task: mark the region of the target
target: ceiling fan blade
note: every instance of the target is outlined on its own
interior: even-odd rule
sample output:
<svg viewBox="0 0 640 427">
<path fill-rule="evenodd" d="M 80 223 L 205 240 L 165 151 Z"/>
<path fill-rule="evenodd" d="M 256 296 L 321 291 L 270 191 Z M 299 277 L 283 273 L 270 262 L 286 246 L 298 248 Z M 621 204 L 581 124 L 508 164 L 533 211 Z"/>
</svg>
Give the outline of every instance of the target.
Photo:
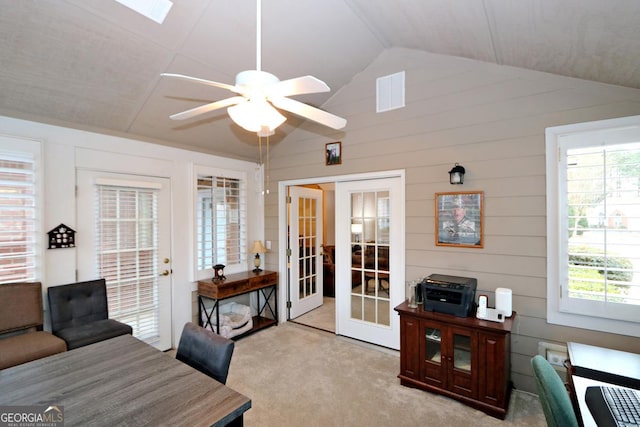
<svg viewBox="0 0 640 427">
<path fill-rule="evenodd" d="M 195 108 L 171 115 L 169 117 L 174 120 L 182 120 L 192 118 L 192 117 L 222 108 L 241 103 L 246 101 L 247 99 L 241 96 L 235 96 L 229 98 L 203 105 Z"/>
<path fill-rule="evenodd" d="M 273 97 L 269 99 L 276 107 L 290 112 L 337 130 L 345 127 L 347 122 L 346 119 L 340 117 L 303 103 L 292 99 L 281 97 Z"/>
<path fill-rule="evenodd" d="M 328 85 L 322 81 L 312 76 L 308 75 L 301 77 L 280 81 L 265 88 L 266 96 L 277 96 L 281 97 L 294 95 L 325 92 L 331 91 Z"/>
<path fill-rule="evenodd" d="M 189 76 L 179 74 L 165 73 L 161 73 L 161 76 L 175 78 L 207 85 L 221 88 L 229 90 L 236 93 L 241 93 L 238 87 L 231 85 L 223 83 L 207 80 Z"/>
</svg>

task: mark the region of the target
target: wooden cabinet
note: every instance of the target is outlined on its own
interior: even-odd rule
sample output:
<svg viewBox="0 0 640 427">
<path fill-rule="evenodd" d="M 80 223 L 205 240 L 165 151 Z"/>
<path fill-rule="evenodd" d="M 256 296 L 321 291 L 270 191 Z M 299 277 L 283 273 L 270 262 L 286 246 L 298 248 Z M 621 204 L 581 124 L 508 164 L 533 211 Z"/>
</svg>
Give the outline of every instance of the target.
<svg viewBox="0 0 640 427">
<path fill-rule="evenodd" d="M 493 416 L 504 419 L 508 406 L 511 388 L 510 373 L 510 333 L 516 313 L 502 323 L 480 320 L 473 317 L 462 318 L 450 315 L 425 311 L 420 308 L 409 308 L 406 302 L 395 308 L 400 316 L 400 372 L 399 377 L 402 385 L 419 388 L 451 397 Z"/>
</svg>

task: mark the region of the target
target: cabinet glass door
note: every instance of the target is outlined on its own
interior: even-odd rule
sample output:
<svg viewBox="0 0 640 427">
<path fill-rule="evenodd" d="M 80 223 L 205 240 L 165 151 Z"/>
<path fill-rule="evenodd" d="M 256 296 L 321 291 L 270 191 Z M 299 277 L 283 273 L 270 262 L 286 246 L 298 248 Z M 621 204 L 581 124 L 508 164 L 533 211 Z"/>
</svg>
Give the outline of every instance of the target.
<svg viewBox="0 0 640 427">
<path fill-rule="evenodd" d="M 477 387 L 475 386 L 474 373 L 476 363 L 475 359 L 476 334 L 470 330 L 453 327 L 449 329 L 450 334 L 448 335 L 449 341 L 447 354 L 451 360 L 448 369 L 448 375 L 447 388 L 455 393 L 469 397 L 475 398 L 477 394 Z"/>
<path fill-rule="evenodd" d="M 471 372 L 471 337 L 467 335 L 454 334 L 454 353 L 453 355 L 454 359 L 453 361 L 455 369 L 462 370 L 467 372 Z"/>
<path fill-rule="evenodd" d="M 426 361 L 427 361 L 439 364 L 441 363 L 441 353 L 442 349 L 441 344 L 441 330 L 439 329 L 427 327 L 425 330 L 425 357 Z"/>
<path fill-rule="evenodd" d="M 424 322 L 422 330 L 424 334 L 424 355 L 422 371 L 423 381 L 428 384 L 441 388 L 446 386 L 446 377 L 445 369 L 446 365 L 445 360 L 446 353 L 445 348 L 447 339 L 442 340 L 442 335 L 447 332 L 441 328 L 439 324 Z"/>
</svg>

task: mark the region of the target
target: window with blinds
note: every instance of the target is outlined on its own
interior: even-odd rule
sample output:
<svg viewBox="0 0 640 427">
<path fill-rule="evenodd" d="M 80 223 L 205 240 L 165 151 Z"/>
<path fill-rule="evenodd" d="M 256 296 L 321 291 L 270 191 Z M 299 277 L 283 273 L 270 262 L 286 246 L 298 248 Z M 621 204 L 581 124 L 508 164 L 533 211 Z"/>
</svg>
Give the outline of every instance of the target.
<svg viewBox="0 0 640 427">
<path fill-rule="evenodd" d="M 98 274 L 106 279 L 110 317 L 131 325 L 134 336 L 148 342 L 153 341 L 159 335 L 158 286 L 158 235 L 157 192 L 152 188 L 132 188 L 97 184 L 96 196 L 97 217 L 96 226 L 96 250 Z"/>
<path fill-rule="evenodd" d="M 246 260 L 246 184 L 244 180 L 238 178 L 198 175 L 197 180 L 197 225 L 196 229 L 197 239 L 197 247 L 196 254 L 198 271 L 209 270 L 215 265 L 220 264 L 227 266 L 244 264 Z"/>
<path fill-rule="evenodd" d="M 640 116 L 558 126 L 546 129 L 546 153 L 547 269 L 547 321 L 554 324 L 634 336 L 638 336 L 638 324 L 640 317 Z"/>
<path fill-rule="evenodd" d="M 37 262 L 36 179 L 36 166 L 34 154 L 29 153 L 12 153 L 0 151 L 0 283 L 7 283 L 19 281 L 32 281 L 37 280 L 36 267 Z"/>
<path fill-rule="evenodd" d="M 567 263 L 568 277 L 567 296 L 571 299 L 588 300 L 611 304 L 636 306 L 640 309 L 640 143 L 615 144 L 611 145 L 600 143 L 596 146 L 580 146 L 566 150 L 566 192 L 567 214 L 565 226 L 567 243 Z"/>
</svg>

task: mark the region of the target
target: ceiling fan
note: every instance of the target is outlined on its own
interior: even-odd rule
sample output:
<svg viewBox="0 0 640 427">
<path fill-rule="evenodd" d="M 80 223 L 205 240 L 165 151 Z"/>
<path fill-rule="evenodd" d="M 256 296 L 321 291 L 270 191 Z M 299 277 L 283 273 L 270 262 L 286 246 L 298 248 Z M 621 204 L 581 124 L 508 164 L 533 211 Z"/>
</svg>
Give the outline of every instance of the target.
<svg viewBox="0 0 640 427">
<path fill-rule="evenodd" d="M 334 129 L 341 129 L 347 124 L 345 119 L 304 103 L 288 98 L 288 96 L 325 92 L 330 91 L 329 85 L 311 75 L 281 81 L 274 75 L 261 70 L 261 0 L 257 0 L 256 70 L 241 71 L 236 77 L 235 85 L 227 84 L 179 74 L 164 73 L 160 75 L 226 89 L 237 94 L 237 95 L 174 114 L 168 117 L 175 120 L 183 120 L 226 107 L 229 115 L 234 122 L 246 130 L 257 133 L 259 137 L 272 135 L 277 127 L 281 125 L 286 119 L 277 109 L 284 110 Z"/>
</svg>

